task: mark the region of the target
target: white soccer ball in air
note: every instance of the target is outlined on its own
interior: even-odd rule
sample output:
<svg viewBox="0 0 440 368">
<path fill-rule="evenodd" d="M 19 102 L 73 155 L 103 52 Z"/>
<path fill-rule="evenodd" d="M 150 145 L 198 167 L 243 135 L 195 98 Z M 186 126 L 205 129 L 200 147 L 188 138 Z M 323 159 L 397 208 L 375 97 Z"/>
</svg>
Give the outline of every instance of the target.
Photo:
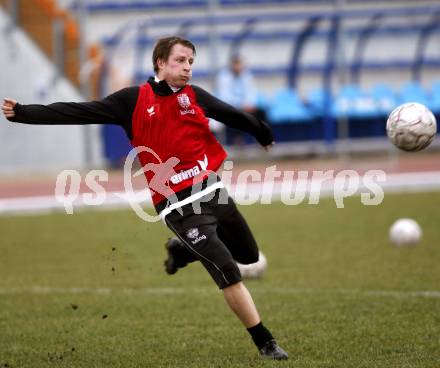
<svg viewBox="0 0 440 368">
<path fill-rule="evenodd" d="M 434 114 L 425 106 L 419 103 L 411 102 L 399 106 L 392 111 L 388 118 L 386 125 L 387 134 L 392 143 L 399 148 L 406 151 L 420 151 L 429 145 L 432 141 L 437 131 L 437 126 Z"/>
<path fill-rule="evenodd" d="M 266 270 L 267 268 L 267 260 L 264 254 L 260 251 L 259 252 L 259 258 L 257 262 L 255 263 L 245 265 L 237 262 L 237 265 L 241 273 L 243 279 L 250 279 L 261 278 Z"/>
<path fill-rule="evenodd" d="M 404 246 L 415 245 L 421 241 L 422 235 L 422 231 L 420 227 L 417 222 L 411 219 L 406 218 L 402 218 L 394 222 L 390 229 L 389 235 L 392 243 L 397 246 Z"/>
</svg>

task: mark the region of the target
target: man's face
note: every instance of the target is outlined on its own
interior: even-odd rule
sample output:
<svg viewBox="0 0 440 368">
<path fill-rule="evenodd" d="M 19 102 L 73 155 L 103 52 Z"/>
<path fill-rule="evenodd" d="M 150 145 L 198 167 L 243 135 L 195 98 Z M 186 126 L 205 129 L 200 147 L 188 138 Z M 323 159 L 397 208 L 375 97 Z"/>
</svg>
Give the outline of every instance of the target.
<svg viewBox="0 0 440 368">
<path fill-rule="evenodd" d="M 240 59 L 236 59 L 231 62 L 231 68 L 232 72 L 236 75 L 238 75 L 242 72 L 243 68 L 243 64 L 241 60 Z"/>
<path fill-rule="evenodd" d="M 158 77 L 159 79 L 164 80 L 171 86 L 179 88 L 184 87 L 191 78 L 192 76 L 192 66 L 194 59 L 194 55 L 192 49 L 176 43 L 172 48 L 167 61 L 159 59 L 157 63 L 159 68 Z"/>
</svg>

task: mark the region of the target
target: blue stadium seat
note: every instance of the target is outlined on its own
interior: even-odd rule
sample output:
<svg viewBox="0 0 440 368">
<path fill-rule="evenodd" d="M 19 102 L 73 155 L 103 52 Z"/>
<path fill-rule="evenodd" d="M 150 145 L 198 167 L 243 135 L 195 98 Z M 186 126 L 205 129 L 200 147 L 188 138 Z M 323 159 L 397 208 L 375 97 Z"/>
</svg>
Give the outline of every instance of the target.
<svg viewBox="0 0 440 368">
<path fill-rule="evenodd" d="M 307 102 L 311 110 L 316 117 L 323 117 L 324 115 L 325 103 L 325 94 L 326 94 L 325 90 L 321 87 L 317 87 L 309 91 L 308 95 L 307 96 Z M 331 100 L 330 103 L 331 105 Z"/>
<path fill-rule="evenodd" d="M 369 118 L 378 116 L 378 110 L 374 102 L 373 98 L 363 91 L 361 89 L 358 85 L 350 84 L 342 87 L 334 101 L 332 108 L 332 113 L 336 118 L 343 117 L 361 119 Z"/>
<path fill-rule="evenodd" d="M 377 84 L 372 87 L 370 94 L 373 100 L 380 115 L 386 116 L 398 105 L 398 101 L 395 93 L 389 85 L 383 84 Z"/>
<path fill-rule="evenodd" d="M 268 119 L 273 124 L 280 124 L 289 122 L 294 123 L 310 122 L 313 118 L 311 112 L 307 109 L 294 90 L 289 88 L 281 89 L 276 93 L 268 110 Z"/>
<path fill-rule="evenodd" d="M 409 81 L 404 84 L 401 88 L 399 98 L 399 104 L 410 102 L 417 102 L 429 106 L 430 104 L 430 97 L 421 84 L 417 81 Z"/>
<path fill-rule="evenodd" d="M 257 108 L 259 108 L 265 111 L 270 107 L 269 99 L 263 92 L 259 91 L 257 93 L 257 99 L 256 104 Z"/>
<path fill-rule="evenodd" d="M 436 114 L 440 114 L 440 80 L 435 80 L 431 85 L 431 95 L 430 104 L 427 106 Z"/>
</svg>

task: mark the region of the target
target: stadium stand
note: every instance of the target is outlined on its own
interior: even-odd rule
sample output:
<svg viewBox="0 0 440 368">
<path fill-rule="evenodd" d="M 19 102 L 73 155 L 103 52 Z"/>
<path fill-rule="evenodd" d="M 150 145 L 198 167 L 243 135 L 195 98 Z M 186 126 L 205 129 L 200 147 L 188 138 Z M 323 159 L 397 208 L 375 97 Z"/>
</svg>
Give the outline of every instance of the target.
<svg viewBox="0 0 440 368">
<path fill-rule="evenodd" d="M 436 44 L 440 30 L 436 22 L 440 8 L 435 0 L 387 2 L 375 1 L 347 1 L 343 11 L 334 8 L 333 2 L 321 0 L 307 1 L 219 0 L 217 7 L 209 9 L 208 1 L 186 0 L 177 1 L 58 0 L 58 5 L 72 15 L 82 14 L 86 45 L 94 47 L 95 55 L 101 55 L 102 63 L 99 76 L 93 79 L 100 85 L 90 85 L 89 89 L 97 91 L 97 97 L 104 96 L 122 87 L 143 82 L 152 72 L 150 65 L 151 52 L 154 41 L 159 37 L 171 34 L 180 34 L 193 40 L 198 46 L 197 64 L 194 73 L 194 83 L 213 91 L 213 76 L 220 67 L 225 65 L 230 55 L 234 50 L 246 55 L 250 69 L 257 78 L 257 83 L 271 123 L 278 129 L 283 126 L 282 140 L 299 139 L 322 139 L 331 144 L 339 138 L 337 126 L 340 119 L 348 119 L 351 137 L 368 137 L 385 134 L 382 124 L 390 110 L 398 104 L 409 99 L 428 104 L 434 111 L 439 112 L 438 91 L 431 82 L 439 74 L 440 58 Z M 127 141 L 117 149 L 115 144 L 124 133 L 117 128 L 107 126 L 104 131 L 106 155 L 112 162 L 129 148 Z M 305 130 L 310 129 L 311 133 L 295 135 L 299 126 Z M 316 134 L 317 120 L 321 130 Z M 411 89 L 405 82 L 414 84 Z M 85 7 L 79 12 L 81 3 Z"/>
</svg>

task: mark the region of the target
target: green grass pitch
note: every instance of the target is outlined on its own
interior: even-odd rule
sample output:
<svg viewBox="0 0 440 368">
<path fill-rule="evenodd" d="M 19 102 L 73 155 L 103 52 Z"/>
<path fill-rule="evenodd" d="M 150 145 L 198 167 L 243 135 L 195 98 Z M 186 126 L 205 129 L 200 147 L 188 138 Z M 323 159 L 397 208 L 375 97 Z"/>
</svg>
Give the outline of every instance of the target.
<svg viewBox="0 0 440 368">
<path fill-rule="evenodd" d="M 440 367 L 440 193 L 387 194 L 382 205 L 367 207 L 362 205 L 358 196 L 345 200 L 345 209 L 337 209 L 332 199 L 322 200 L 319 205 L 286 206 L 282 204 L 258 205 L 241 208 L 270 264 L 264 279 L 247 282 L 266 325 L 271 328 L 281 346 L 290 353 L 288 362 L 263 362 L 244 329 L 228 309 L 220 292 L 199 264 L 194 264 L 172 276 L 165 275 L 163 267 L 164 241 L 171 233 L 160 223 L 144 223 L 131 211 L 86 211 L 71 216 L 62 214 L 0 218 L 0 367 L 265 367 L 269 366 L 310 367 Z M 388 228 L 398 217 L 411 217 L 418 221 L 424 232 L 423 241 L 415 248 L 396 248 L 388 243 Z"/>
</svg>

